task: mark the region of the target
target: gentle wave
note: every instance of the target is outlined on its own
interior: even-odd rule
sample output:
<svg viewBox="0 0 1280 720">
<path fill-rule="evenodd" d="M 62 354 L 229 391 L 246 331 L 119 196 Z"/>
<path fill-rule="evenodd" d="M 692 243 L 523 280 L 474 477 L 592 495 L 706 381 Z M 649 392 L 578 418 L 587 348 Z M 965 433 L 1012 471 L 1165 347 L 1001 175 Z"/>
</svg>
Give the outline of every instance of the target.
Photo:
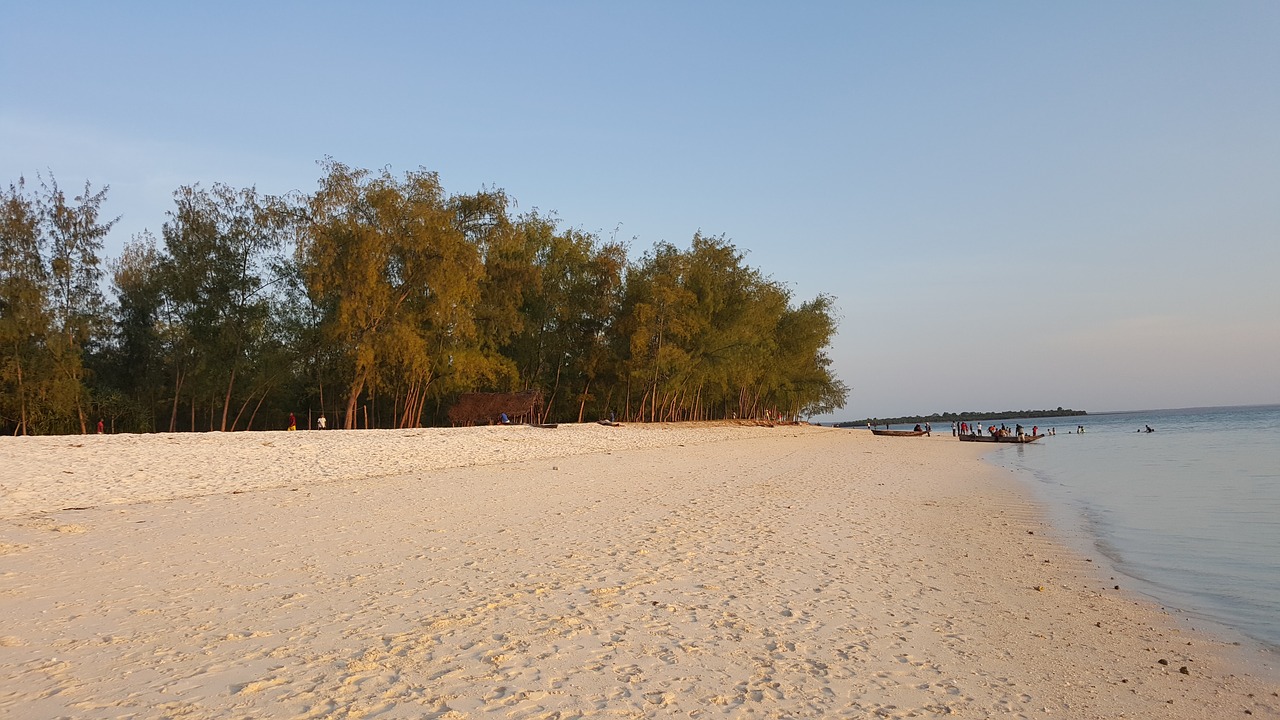
<svg viewBox="0 0 1280 720">
<path fill-rule="evenodd" d="M 1271 646 L 1280 648 L 1280 435 L 1280 405 L 1114 413 L 1066 418 L 1004 421 L 1061 430 L 1033 445 L 998 450 L 992 457 L 996 463 L 1021 471 L 1048 506 L 1067 537 L 1109 557 L 1117 570 L 1140 584 L 1140 589 L 1167 606 L 1218 623 Z M 1084 434 L 1073 432 L 1082 423 Z"/>
</svg>

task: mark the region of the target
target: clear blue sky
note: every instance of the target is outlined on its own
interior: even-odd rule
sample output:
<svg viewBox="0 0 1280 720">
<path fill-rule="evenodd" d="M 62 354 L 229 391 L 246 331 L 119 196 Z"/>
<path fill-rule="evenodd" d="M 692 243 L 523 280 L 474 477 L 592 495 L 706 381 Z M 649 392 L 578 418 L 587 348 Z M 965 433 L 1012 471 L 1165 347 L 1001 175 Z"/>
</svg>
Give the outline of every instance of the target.
<svg viewBox="0 0 1280 720">
<path fill-rule="evenodd" d="M 110 185 L 108 211 L 122 215 L 106 254 L 146 227 L 158 233 L 179 184 L 223 182 L 271 193 L 314 189 L 325 155 L 362 168 L 434 169 L 454 193 L 501 186 L 526 209 L 556 212 L 565 224 L 630 241 L 636 256 L 659 240 L 685 247 L 695 231 L 729 237 L 754 266 L 791 287 L 798 302 L 822 292 L 837 296 L 842 322 L 831 354 L 838 374 L 853 390 L 840 417 L 1063 406 L 1099 410 L 1280 402 L 1280 2 L 811 2 L 165 3 L 6 3 L 0 11 L 0 182 L 51 170 L 64 188 Z"/>
</svg>

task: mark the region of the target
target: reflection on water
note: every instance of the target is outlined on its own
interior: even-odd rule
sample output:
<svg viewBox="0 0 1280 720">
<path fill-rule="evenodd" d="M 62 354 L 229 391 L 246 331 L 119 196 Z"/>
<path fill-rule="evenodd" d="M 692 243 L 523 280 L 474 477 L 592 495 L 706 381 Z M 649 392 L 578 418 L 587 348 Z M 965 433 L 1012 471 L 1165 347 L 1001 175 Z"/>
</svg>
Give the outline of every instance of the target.
<svg viewBox="0 0 1280 720">
<path fill-rule="evenodd" d="M 1062 433 L 1032 445 L 998 450 L 991 458 L 998 463 L 1024 472 L 1068 536 L 1108 556 L 1120 571 L 1143 583 L 1143 589 L 1167 605 L 1213 620 L 1274 646 L 1280 643 L 1280 406 L 1121 413 L 1061 419 Z M 1082 422 L 1086 427 L 1085 434 L 1066 433 Z M 1054 427 L 1054 420 L 1036 419 L 1042 427 Z M 1157 432 L 1137 432 L 1148 424 Z"/>
</svg>

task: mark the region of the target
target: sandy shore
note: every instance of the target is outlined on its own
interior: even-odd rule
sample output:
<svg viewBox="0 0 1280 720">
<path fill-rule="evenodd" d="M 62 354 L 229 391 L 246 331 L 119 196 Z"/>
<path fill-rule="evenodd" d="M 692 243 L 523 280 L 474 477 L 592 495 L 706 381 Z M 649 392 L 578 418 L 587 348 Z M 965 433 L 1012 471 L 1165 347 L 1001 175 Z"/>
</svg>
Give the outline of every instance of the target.
<svg viewBox="0 0 1280 720">
<path fill-rule="evenodd" d="M 265 718 L 914 717 L 1211 718 L 1280 716 L 1275 656 L 1208 636 L 1120 588 L 1101 566 L 1060 546 L 1012 476 L 979 460 L 984 448 L 943 439 L 874 438 L 863 432 L 806 427 L 563 425 L 557 430 L 516 427 L 441 430 L 0 438 L 0 716 L 19 718 Z"/>
</svg>

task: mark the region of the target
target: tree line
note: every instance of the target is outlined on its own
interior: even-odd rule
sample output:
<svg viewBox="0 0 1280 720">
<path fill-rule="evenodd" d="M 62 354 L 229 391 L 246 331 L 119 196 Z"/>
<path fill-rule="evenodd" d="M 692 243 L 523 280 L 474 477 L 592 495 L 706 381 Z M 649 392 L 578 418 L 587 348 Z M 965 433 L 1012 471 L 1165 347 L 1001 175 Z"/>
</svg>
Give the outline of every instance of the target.
<svg viewBox="0 0 1280 720">
<path fill-rule="evenodd" d="M 834 423 L 834 427 L 861 427 L 866 425 L 899 424 L 952 422 L 986 420 L 1023 419 L 1086 416 L 1088 412 L 1081 410 L 1065 409 L 1060 406 L 1055 410 L 1048 409 L 993 412 L 989 411 L 951 412 L 935 413 L 928 415 L 905 416 L 890 418 L 866 418 L 859 420 Z"/>
<path fill-rule="evenodd" d="M 274 196 L 221 184 L 178 187 L 158 237 L 148 230 L 132 237 L 116 258 L 103 258 L 103 242 L 116 221 L 105 214 L 107 191 L 88 184 L 72 198 L 51 178 L 9 184 L 0 217 L 0 430 L 8 434 L 92 433 L 99 420 L 112 432 L 283 429 L 291 412 L 308 422 L 323 412 L 332 428 L 403 428 L 446 423 L 445 412 L 461 392 L 540 389 L 546 399 L 542 421 L 584 421 L 611 415 L 636 422 L 810 415 L 843 407 L 848 390 L 832 371 L 826 351 L 837 327 L 831 296 L 795 303 L 787 287 L 745 264 L 743 255 L 725 238 L 695 234 L 687 251 L 661 241 L 632 262 L 626 245 L 569 227 L 537 210 L 516 214 L 514 201 L 499 189 L 449 195 L 434 172 L 419 169 L 398 175 L 350 167 L 329 159 L 314 192 Z"/>
</svg>

